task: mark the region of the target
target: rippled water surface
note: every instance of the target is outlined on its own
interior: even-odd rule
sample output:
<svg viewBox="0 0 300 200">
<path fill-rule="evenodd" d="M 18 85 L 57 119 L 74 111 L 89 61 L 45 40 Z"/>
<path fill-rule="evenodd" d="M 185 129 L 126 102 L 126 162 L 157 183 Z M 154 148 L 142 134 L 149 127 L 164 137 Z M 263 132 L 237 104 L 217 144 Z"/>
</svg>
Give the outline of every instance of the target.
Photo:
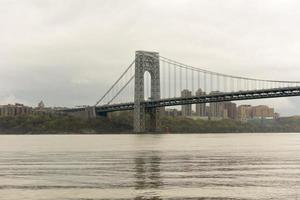
<svg viewBox="0 0 300 200">
<path fill-rule="evenodd" d="M 133 199 L 139 200 L 150 199 L 156 200 L 163 199 L 228 199 L 232 200 L 243 199 L 300 199 L 300 134 L 190 134 L 172 135 L 167 135 L 28 135 L 0 136 L 0 199 L 10 200 L 14 199 L 47 200 L 68 200 Z"/>
</svg>

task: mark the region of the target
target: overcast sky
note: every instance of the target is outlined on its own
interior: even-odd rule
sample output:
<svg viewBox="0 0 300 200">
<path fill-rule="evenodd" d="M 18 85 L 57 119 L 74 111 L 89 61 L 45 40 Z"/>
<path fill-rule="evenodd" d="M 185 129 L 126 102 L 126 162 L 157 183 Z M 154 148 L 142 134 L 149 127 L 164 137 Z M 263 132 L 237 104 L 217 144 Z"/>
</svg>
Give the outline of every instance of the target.
<svg viewBox="0 0 300 200">
<path fill-rule="evenodd" d="M 19 102 L 34 106 L 42 99 L 47 106 L 71 106 L 85 104 L 93 104 L 113 82 L 133 59 L 135 50 L 157 51 L 162 55 L 193 66 L 207 66 L 209 70 L 235 75 L 246 76 L 255 78 L 289 80 L 300 80 L 300 1 L 295 0 L 165 0 L 37 0 L 0 0 L 0 104 Z M 300 97 L 241 102 L 248 104 L 268 104 L 283 115 L 300 114 Z"/>
</svg>

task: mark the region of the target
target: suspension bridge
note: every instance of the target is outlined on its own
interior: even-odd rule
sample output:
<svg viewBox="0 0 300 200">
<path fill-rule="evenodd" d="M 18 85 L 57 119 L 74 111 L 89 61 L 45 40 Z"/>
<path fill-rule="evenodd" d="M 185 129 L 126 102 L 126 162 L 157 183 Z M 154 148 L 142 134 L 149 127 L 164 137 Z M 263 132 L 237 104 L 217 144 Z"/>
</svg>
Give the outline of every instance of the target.
<svg viewBox="0 0 300 200">
<path fill-rule="evenodd" d="M 66 112 L 87 112 L 89 116 L 106 116 L 110 112 L 126 110 L 133 110 L 134 116 L 134 132 L 146 132 L 146 121 L 149 123 L 149 131 L 160 131 L 160 124 L 161 108 L 169 106 L 173 106 L 193 104 L 201 104 L 217 102 L 232 101 L 255 99 L 300 96 L 300 82 L 296 81 L 284 81 L 252 78 L 236 76 L 210 71 L 206 69 L 190 66 L 162 56 L 160 56 L 158 52 L 136 51 L 135 58 L 122 74 L 99 100 L 92 106 L 83 108 L 77 108 L 66 110 Z M 189 91 L 191 95 L 184 95 L 183 91 Z M 145 120 L 148 113 L 149 120 Z M 201 91 L 200 95 L 195 91 Z"/>
</svg>

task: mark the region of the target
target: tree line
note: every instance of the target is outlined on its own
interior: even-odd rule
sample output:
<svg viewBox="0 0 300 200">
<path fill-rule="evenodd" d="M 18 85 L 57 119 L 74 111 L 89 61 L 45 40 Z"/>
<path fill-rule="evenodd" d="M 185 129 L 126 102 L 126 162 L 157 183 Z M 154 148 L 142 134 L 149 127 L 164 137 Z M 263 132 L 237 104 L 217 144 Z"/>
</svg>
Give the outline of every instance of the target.
<svg viewBox="0 0 300 200">
<path fill-rule="evenodd" d="M 19 134 L 66 133 L 131 133 L 133 128 L 132 126 L 133 120 L 132 112 L 128 111 L 119 112 L 110 114 L 108 118 L 100 117 L 93 119 L 83 119 L 65 115 L 59 115 L 43 116 L 31 115 L 12 117 L 0 117 L 0 134 L 19 133 Z M 288 117 L 275 120 L 258 120 L 245 123 L 238 121 L 227 119 L 217 121 L 213 121 L 197 119 L 196 120 L 187 118 L 180 117 L 174 118 L 175 117 L 161 117 L 161 128 L 162 132 L 179 133 L 242 133 L 249 132 L 247 133 L 256 132 L 300 132 L 300 117 Z"/>
</svg>

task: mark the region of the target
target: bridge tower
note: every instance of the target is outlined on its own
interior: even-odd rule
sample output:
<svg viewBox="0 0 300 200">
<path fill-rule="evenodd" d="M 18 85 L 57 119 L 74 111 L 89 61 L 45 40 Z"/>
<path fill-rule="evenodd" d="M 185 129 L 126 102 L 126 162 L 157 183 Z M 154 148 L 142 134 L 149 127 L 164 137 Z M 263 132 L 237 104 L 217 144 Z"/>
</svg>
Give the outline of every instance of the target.
<svg viewBox="0 0 300 200">
<path fill-rule="evenodd" d="M 146 111 L 150 116 L 150 129 L 149 131 L 153 132 L 160 131 L 160 108 L 152 108 L 146 110 L 143 104 L 144 98 L 144 74 L 147 70 L 151 77 L 151 100 L 160 100 L 160 70 L 159 57 L 159 53 L 155 52 L 140 51 L 136 51 L 135 58 L 135 77 L 134 112 L 134 132 L 138 133 L 146 131 Z"/>
</svg>

